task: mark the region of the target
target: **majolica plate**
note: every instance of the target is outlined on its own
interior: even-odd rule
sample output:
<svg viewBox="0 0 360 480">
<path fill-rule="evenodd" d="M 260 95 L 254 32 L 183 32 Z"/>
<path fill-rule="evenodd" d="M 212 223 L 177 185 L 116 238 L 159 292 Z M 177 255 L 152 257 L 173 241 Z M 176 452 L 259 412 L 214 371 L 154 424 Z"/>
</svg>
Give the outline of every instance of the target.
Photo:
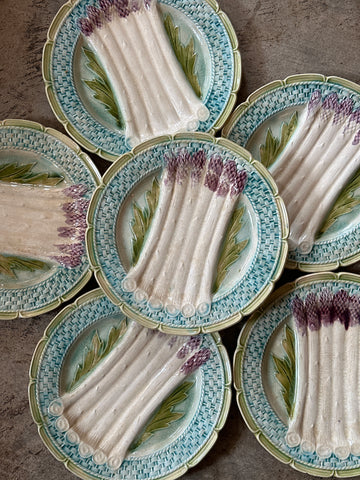
<svg viewBox="0 0 360 480">
<path fill-rule="evenodd" d="M 92 162 L 73 141 L 61 133 L 33 122 L 20 120 L 6 120 L 0 123 L 0 175 L 2 202 L 2 250 L 0 254 L 0 319 L 35 316 L 55 308 L 76 294 L 90 278 L 91 273 L 85 249 L 86 208 L 92 193 L 99 182 L 100 175 Z M 77 219 L 69 210 L 65 213 L 64 204 L 75 207 L 77 200 L 83 212 Z M 51 218 L 63 218 L 62 225 L 53 224 Z M 55 191 L 62 199 L 59 205 L 54 203 Z M 58 254 L 51 254 L 51 248 L 58 249 Z M 76 237 L 76 247 L 71 245 Z M 80 186 L 77 194 L 72 191 Z M 55 241 L 50 243 L 49 238 Z"/>
<path fill-rule="evenodd" d="M 48 412 L 50 404 L 69 388 L 75 376 L 79 379 L 78 364 L 84 365 L 85 354 L 95 360 L 89 365 L 96 365 L 98 349 L 94 353 L 95 346 L 101 344 L 104 350 L 115 332 L 119 332 L 124 322 L 132 322 L 98 289 L 84 295 L 60 312 L 47 328 L 35 351 L 30 370 L 29 396 L 32 415 L 39 428 L 40 436 L 52 454 L 72 472 L 83 479 L 157 479 L 162 478 L 173 479 L 179 477 L 203 458 L 215 441 L 226 419 L 230 405 L 231 393 L 231 370 L 227 354 L 218 334 L 206 335 L 202 336 L 202 345 L 211 351 L 210 359 L 187 378 L 187 393 L 172 404 L 171 412 L 177 412 L 166 427 L 162 421 L 162 427 L 152 429 L 152 435 L 145 441 L 136 443 L 136 447 L 127 455 L 119 470 L 113 471 L 105 464 L 96 464 L 91 456 L 86 458 L 79 455 L 78 445 L 74 445 L 64 433 L 59 432 L 55 424 L 56 418 Z M 121 335 L 117 342 L 122 342 Z"/>
<path fill-rule="evenodd" d="M 217 139 L 207 134 L 195 133 L 156 138 L 143 144 L 114 163 L 106 173 L 90 204 L 88 216 L 87 246 L 89 257 L 99 284 L 113 302 L 143 325 L 170 333 L 184 334 L 216 331 L 238 322 L 242 316 L 251 312 L 264 300 L 281 274 L 287 253 L 287 220 L 282 201 L 276 194 L 276 188 L 270 175 L 247 151 L 224 139 Z M 204 309 L 168 309 L 165 303 L 150 302 L 127 287 L 127 275 L 139 250 L 139 245 L 148 234 L 150 212 L 156 209 L 158 194 L 157 186 L 167 159 L 179 154 L 194 159 L 200 153 L 208 158 L 231 160 L 247 177 L 247 183 L 235 206 L 226 234 L 212 234 L 210 230 L 204 228 L 190 237 L 190 244 L 181 240 L 175 251 L 164 256 L 172 265 L 167 274 L 178 272 L 183 268 L 183 261 L 194 258 L 195 252 L 209 252 L 209 247 L 199 248 L 203 240 L 215 239 L 223 242 L 222 253 L 218 260 L 211 304 Z M 171 252 L 172 244 L 200 225 L 197 220 L 181 223 L 182 215 L 177 231 L 171 225 L 166 233 L 174 233 L 174 239 L 162 252 Z M 192 278 L 201 278 L 202 271 L 196 276 L 188 275 L 188 284 L 191 288 Z M 183 259 L 182 247 L 187 248 L 188 255 Z M 159 263 L 150 271 L 150 275 L 159 267 Z M 192 262 L 194 269 L 200 260 Z M 149 253 L 147 260 L 155 258 Z M 153 282 L 161 277 L 156 274 Z M 173 225 L 178 224 L 176 216 Z M 179 258 L 180 265 L 174 265 Z"/>
<path fill-rule="evenodd" d="M 288 427 L 294 414 L 294 403 L 300 383 L 307 380 L 298 378 L 297 361 L 300 350 L 296 330 L 293 301 L 300 298 L 303 302 L 309 295 L 318 299 L 326 292 L 329 298 L 339 297 L 348 295 L 352 298 L 358 298 L 360 291 L 360 277 L 353 274 L 324 272 L 309 275 L 299 278 L 293 283 L 287 284 L 275 291 L 245 325 L 239 336 L 237 348 L 234 357 L 234 382 L 240 411 L 247 425 L 264 448 L 279 460 L 302 472 L 322 477 L 348 477 L 360 475 L 360 456 L 347 452 L 343 459 L 333 452 L 323 450 L 319 447 L 314 451 L 301 445 L 289 446 Z M 329 424 L 334 414 L 334 404 L 343 405 L 347 400 L 338 401 L 339 397 L 346 398 L 351 396 L 350 387 L 343 383 L 339 389 L 337 382 L 342 382 L 351 362 L 344 362 L 341 368 L 341 374 L 324 375 L 322 380 L 329 386 L 319 390 L 317 395 L 312 399 L 313 405 L 312 411 L 317 412 L 317 402 L 320 397 L 323 406 L 327 406 L 325 417 L 317 417 L 315 421 L 323 419 Z M 341 334 L 341 322 L 336 321 L 336 325 L 327 324 L 321 338 L 331 345 L 337 345 L 338 351 L 326 356 L 326 346 L 320 343 L 320 351 L 324 356 L 317 363 L 310 360 L 307 356 L 303 358 L 310 363 L 309 376 L 313 369 L 319 368 L 323 365 L 327 368 L 332 368 L 328 364 L 342 358 L 342 352 L 354 359 L 354 352 L 350 349 L 347 354 L 343 343 L 329 337 L 331 329 L 335 326 Z M 348 334 L 346 341 L 352 342 L 355 330 L 360 326 L 343 326 L 342 331 Z M 317 334 L 317 328 L 309 327 L 313 334 Z M 357 411 L 349 414 L 357 418 Z M 332 435 L 331 430 L 328 437 Z"/>
<path fill-rule="evenodd" d="M 293 75 L 282 81 L 275 81 L 257 90 L 242 104 L 234 111 L 223 131 L 224 136 L 249 150 L 255 158 L 262 159 L 261 151 L 266 152 L 266 148 L 276 148 L 280 143 L 281 136 L 289 127 L 294 114 L 299 116 L 306 108 L 314 92 L 324 99 L 330 95 L 336 96 L 339 103 L 344 100 L 352 102 L 352 111 L 355 112 L 360 107 L 360 87 L 350 81 L 336 77 L 326 77 L 316 74 Z M 310 253 L 302 253 L 300 249 L 289 249 L 289 253 L 286 266 L 290 268 L 297 268 L 303 271 L 313 272 L 325 270 L 331 270 L 354 263 L 360 259 L 360 205 L 358 199 L 358 182 L 350 180 L 348 192 L 345 188 L 341 197 L 342 205 L 335 203 L 333 209 L 328 211 L 328 221 L 331 217 L 331 222 L 323 221 L 327 228 L 322 227 L 318 233 L 313 247 Z"/>
<path fill-rule="evenodd" d="M 86 51 L 86 46 L 78 26 L 78 20 L 86 14 L 86 7 L 99 3 L 91 0 L 70 0 L 62 7 L 53 21 L 48 33 L 48 40 L 44 48 L 43 61 L 43 73 L 48 98 L 52 109 L 67 131 L 80 145 L 112 162 L 120 155 L 130 150 L 124 135 L 123 129 L 105 106 L 106 102 L 100 102 L 95 97 L 105 100 L 104 82 L 100 85 L 99 69 Z M 175 36 L 179 37 L 180 43 L 190 55 L 188 63 L 192 63 L 195 55 L 196 61 L 194 73 L 197 77 L 201 92 L 201 99 L 210 112 L 208 119 L 200 123 L 199 130 L 213 133 L 223 125 L 234 105 L 241 78 L 241 63 L 236 34 L 227 17 L 220 9 L 215 0 L 193 0 L 185 2 L 181 0 L 164 0 L 159 3 L 164 18 L 170 16 Z"/>
</svg>

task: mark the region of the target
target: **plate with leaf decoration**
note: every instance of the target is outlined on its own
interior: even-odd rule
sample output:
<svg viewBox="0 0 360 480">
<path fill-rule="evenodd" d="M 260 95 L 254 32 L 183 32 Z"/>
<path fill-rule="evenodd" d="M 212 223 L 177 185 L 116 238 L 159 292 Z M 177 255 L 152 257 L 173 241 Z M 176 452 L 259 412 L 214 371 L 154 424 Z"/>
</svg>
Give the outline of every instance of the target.
<svg viewBox="0 0 360 480">
<path fill-rule="evenodd" d="M 87 15 L 87 7 L 99 6 L 99 2 L 91 0 L 70 0 L 60 10 L 54 19 L 48 33 L 48 40 L 45 46 L 43 56 L 43 73 L 48 99 L 55 114 L 67 131 L 80 145 L 108 160 L 113 161 L 120 155 L 130 150 L 125 134 L 125 126 L 123 116 L 114 100 L 113 89 L 103 68 L 80 32 L 78 24 L 79 19 Z M 221 11 L 215 0 L 194 0 L 186 2 L 179 0 L 161 0 L 158 5 L 174 51 L 191 85 L 210 113 L 208 119 L 200 122 L 198 130 L 212 133 L 221 128 L 233 107 L 240 84 L 241 72 L 241 62 L 236 34 L 226 15 Z"/>
<path fill-rule="evenodd" d="M 349 408 L 348 401 L 354 398 L 357 404 L 356 387 L 351 386 L 352 371 L 353 360 L 357 354 L 353 348 L 348 348 L 352 342 L 358 343 L 358 320 L 350 325 L 348 321 L 357 310 L 351 307 L 358 301 L 360 292 L 360 276 L 349 273 L 320 272 L 298 278 L 295 282 L 284 285 L 274 292 L 250 318 L 239 335 L 237 348 L 234 357 L 233 374 L 238 406 L 248 427 L 263 447 L 278 460 L 301 472 L 320 477 L 342 478 L 358 476 L 360 471 L 360 458 L 355 437 L 349 437 L 349 422 L 358 422 L 357 408 Z M 297 305 L 304 305 L 308 322 L 305 336 Z M 330 318 L 324 307 L 325 299 L 333 307 Z M 317 326 L 309 320 L 314 313 L 319 315 Z M 300 425 L 302 434 L 293 436 L 295 426 Z M 339 435 L 336 427 L 341 424 L 344 431 L 343 437 Z M 312 395 L 313 385 L 317 385 L 317 393 Z M 310 390 L 302 397 L 303 387 Z M 306 310 L 311 305 L 316 305 L 316 309 Z M 341 374 L 336 374 L 341 362 Z M 341 404 L 341 413 L 335 406 Z M 304 348 L 309 350 L 305 356 Z"/>
<path fill-rule="evenodd" d="M 275 186 L 268 172 L 243 149 L 224 139 L 217 139 L 205 133 L 193 133 L 153 139 L 121 157 L 106 173 L 90 204 L 88 216 L 87 246 L 89 257 L 99 284 L 113 302 L 143 325 L 169 333 L 186 334 L 215 331 L 235 323 L 258 306 L 269 293 L 282 271 L 287 253 L 287 222 L 283 204 L 274 191 Z M 247 178 L 243 192 L 232 198 L 232 189 L 220 194 L 224 186 L 221 179 L 216 190 L 206 183 L 208 177 L 201 176 L 204 183 L 192 183 L 194 175 L 211 175 L 211 164 L 224 168 L 222 179 L 226 179 L 227 168 L 234 167 L 238 176 Z M 179 181 L 167 184 L 168 175 L 173 161 L 185 167 L 187 177 Z M 149 277 L 153 278 L 143 293 L 141 288 L 132 288 L 132 273 L 139 271 L 138 286 Z M 185 297 L 173 305 L 170 296 L 174 294 Z M 167 193 L 169 188 L 175 188 L 172 198 Z M 198 171 L 196 166 L 202 158 L 204 162 Z M 163 298 L 156 299 L 155 288 Z M 155 254 L 147 253 L 153 247 Z M 186 170 L 191 162 L 192 170 Z M 166 202 L 171 198 L 170 206 Z"/>
<path fill-rule="evenodd" d="M 73 141 L 61 133 L 33 122 L 20 120 L 6 120 L 0 123 L 0 193 L 2 200 L 0 251 L 0 319 L 35 316 L 55 308 L 78 292 L 90 278 L 91 273 L 85 249 L 86 212 L 90 197 L 99 182 L 100 175 L 92 162 Z"/>
<path fill-rule="evenodd" d="M 350 81 L 337 77 L 327 77 L 316 74 L 293 75 L 285 79 L 272 82 L 255 91 L 249 98 L 234 111 L 223 131 L 223 135 L 236 143 L 245 147 L 271 171 L 276 171 L 277 159 L 284 158 L 286 149 L 299 129 L 305 125 L 302 120 L 317 96 L 325 104 L 338 112 L 345 130 L 350 125 L 355 128 L 353 136 L 354 160 L 359 156 L 357 131 L 358 115 L 360 104 L 360 86 Z M 325 270 L 331 270 L 357 262 L 360 258 L 359 232 L 360 228 L 360 199 L 359 195 L 360 177 L 355 169 L 353 174 L 341 187 L 329 204 L 315 233 L 315 239 L 311 251 L 304 252 L 300 247 L 290 248 L 286 266 L 310 272 Z M 312 170 L 315 174 L 304 173 L 302 183 L 311 185 L 319 170 L 314 161 Z M 311 156 L 317 150 L 325 149 L 329 158 L 329 145 L 319 137 L 319 141 L 314 141 Z M 307 197 L 311 193 L 322 192 L 326 181 L 324 175 L 310 191 L 308 187 Z M 330 148 L 339 157 L 345 150 L 340 151 L 341 141 L 339 128 L 339 137 L 334 138 L 334 143 Z M 326 204 L 326 191 L 311 203 L 320 207 L 322 203 Z M 340 168 L 339 172 L 332 174 L 332 178 L 339 178 L 344 168 Z M 304 223 L 308 224 L 316 217 L 316 213 L 310 213 L 311 217 Z M 345 114 L 345 105 L 351 109 Z M 334 126 L 338 117 L 335 112 Z M 279 182 L 279 190 L 284 189 Z M 322 172 L 326 172 L 325 166 Z"/>
<path fill-rule="evenodd" d="M 132 320 L 127 317 L 98 289 L 87 293 L 59 313 L 47 328 L 34 353 L 30 370 L 29 398 L 32 415 L 39 428 L 40 436 L 51 453 L 73 473 L 84 479 L 139 479 L 145 477 L 151 479 L 174 479 L 182 475 L 204 457 L 217 439 L 219 430 L 223 427 L 229 410 L 231 397 L 231 370 L 226 351 L 218 334 L 201 336 L 202 345 L 211 351 L 210 359 L 197 370 L 190 374 L 150 418 L 143 430 L 133 443 L 120 468 L 115 470 L 104 464 L 95 463 L 92 456 L 81 456 L 77 445 L 69 440 L 69 436 L 57 429 L 55 416 L 48 413 L 51 402 L 70 389 L 73 384 L 80 382 L 103 360 L 114 345 L 121 344 Z"/>
</svg>

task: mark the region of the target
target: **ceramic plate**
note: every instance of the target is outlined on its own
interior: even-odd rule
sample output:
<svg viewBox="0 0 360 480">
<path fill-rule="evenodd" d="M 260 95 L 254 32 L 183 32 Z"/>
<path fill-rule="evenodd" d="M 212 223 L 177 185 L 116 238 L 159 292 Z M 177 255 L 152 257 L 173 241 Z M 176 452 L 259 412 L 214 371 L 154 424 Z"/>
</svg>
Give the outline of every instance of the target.
<svg viewBox="0 0 360 480">
<path fill-rule="evenodd" d="M 325 77 L 321 75 L 310 74 L 292 76 L 282 81 L 276 81 L 266 85 L 253 93 L 249 98 L 234 111 L 223 131 L 224 136 L 249 150 L 255 158 L 260 158 L 260 145 L 264 144 L 267 132 L 270 128 L 275 137 L 279 137 L 281 127 L 284 122 L 288 123 L 295 111 L 299 113 L 304 109 L 312 94 L 315 90 L 319 90 L 323 97 L 333 92 L 337 94 L 340 100 L 349 97 L 354 101 L 354 110 L 360 106 L 360 87 L 352 82 L 336 77 Z M 360 205 L 358 204 L 348 213 L 339 217 L 329 229 L 317 238 L 311 252 L 303 255 L 298 249 L 289 252 L 287 263 L 286 267 L 309 271 L 333 270 L 341 266 L 350 265 L 360 259 Z"/>
<path fill-rule="evenodd" d="M 101 339 L 106 340 L 112 327 L 118 327 L 125 317 L 98 289 L 84 295 L 57 315 L 47 329 L 34 354 L 30 371 L 30 380 L 29 393 L 32 415 L 39 428 L 40 435 L 45 444 L 58 460 L 62 461 L 69 470 L 84 479 L 147 479 L 177 478 L 201 460 L 215 442 L 219 431 L 223 426 L 229 410 L 231 394 L 231 370 L 226 352 L 218 334 L 203 335 L 203 345 L 211 350 L 211 358 L 186 380 L 193 383 L 186 399 L 176 405 L 175 409 L 185 414 L 181 418 L 162 430 L 155 431 L 154 435 L 141 445 L 127 457 L 116 474 L 105 465 L 96 465 L 91 457 L 83 458 L 79 456 L 78 447 L 68 441 L 65 434 L 59 432 L 55 426 L 55 418 L 48 414 L 49 404 L 64 391 L 74 377 L 78 365 L 83 359 L 84 349 L 91 350 L 92 338 L 96 330 Z"/>
<path fill-rule="evenodd" d="M 62 134 L 52 129 L 47 129 L 36 123 L 27 121 L 15 120 L 6 120 L 0 123 L 0 168 L 7 164 L 21 166 L 34 164 L 26 175 L 42 174 L 51 176 L 56 175 L 64 178 L 58 186 L 64 185 L 81 184 L 87 187 L 85 198 L 89 199 L 93 191 L 99 182 L 100 175 L 88 156 L 84 154 L 74 142 Z M 2 265 L 0 276 L 0 319 L 35 316 L 57 307 L 64 301 L 75 295 L 85 284 L 90 279 L 91 273 L 85 251 L 77 266 L 72 269 L 51 263 L 40 268 L 33 269 L 31 265 L 23 264 L 23 268 L 13 267 L 3 255 L 1 259 Z"/>
<path fill-rule="evenodd" d="M 87 60 L 83 51 L 84 41 L 80 35 L 77 20 L 85 14 L 87 6 L 96 3 L 92 0 L 70 0 L 60 9 L 49 30 L 43 57 L 43 71 L 48 99 L 56 115 L 71 136 L 86 149 L 112 161 L 130 149 L 126 143 L 123 131 L 119 130 L 115 121 L 102 104 L 95 100 L 89 88 L 84 84 L 84 80 L 92 80 L 94 77 L 86 66 Z M 240 83 L 241 71 L 241 63 L 236 34 L 227 17 L 220 9 L 215 0 L 165 0 L 160 2 L 161 10 L 164 15 L 170 14 L 175 24 L 179 26 L 180 36 L 186 44 L 193 37 L 197 58 L 196 71 L 202 92 L 202 98 L 210 113 L 208 120 L 201 122 L 199 130 L 213 133 L 222 126 L 233 108 Z"/>
<path fill-rule="evenodd" d="M 281 273 L 287 253 L 287 223 L 282 202 L 275 193 L 274 184 L 268 172 L 243 149 L 224 139 L 217 139 L 207 134 L 196 133 L 192 134 L 180 134 L 173 137 L 160 137 L 144 144 L 119 159 L 104 175 L 102 184 L 97 190 L 89 207 L 87 241 L 89 257 L 100 285 L 112 301 L 120 306 L 125 313 L 130 312 L 141 324 L 167 332 L 182 334 L 216 331 L 240 320 L 242 316 L 254 310 L 272 290 L 274 283 Z M 154 178 L 160 176 L 164 163 L 164 155 L 184 149 L 191 154 L 202 149 L 209 158 L 213 154 L 218 154 L 223 158 L 232 158 L 248 175 L 248 181 L 235 209 L 243 209 L 241 227 L 236 236 L 236 243 L 245 242 L 245 246 L 235 262 L 227 269 L 227 273 L 212 301 L 210 312 L 203 315 L 196 313 L 188 317 L 179 312 L 170 314 L 163 308 L 154 308 L 146 301 L 137 300 L 133 294 L 124 290 L 123 280 L 131 265 L 132 251 L 132 226 L 134 218 L 134 201 L 142 209 L 146 208 L 145 193 L 151 190 Z"/>
<path fill-rule="evenodd" d="M 300 278 L 294 283 L 285 285 L 273 293 L 261 308 L 249 320 L 245 325 L 238 339 L 238 345 L 234 358 L 234 380 L 238 404 L 245 421 L 263 447 L 279 460 L 300 471 L 323 477 L 347 477 L 360 475 L 360 458 L 351 454 L 346 460 L 341 460 L 333 454 L 328 458 L 322 459 L 315 453 L 305 453 L 298 447 L 289 447 L 285 441 L 285 437 L 289 420 L 282 393 L 280 384 L 275 377 L 275 367 L 272 355 L 282 358 L 286 356 L 282 343 L 285 337 L 285 327 L 295 328 L 291 312 L 291 302 L 297 294 L 301 299 L 310 292 L 319 294 L 324 288 L 334 292 L 344 288 L 351 295 L 360 293 L 360 277 L 354 274 L 344 273 L 335 274 L 330 272 L 313 274 Z"/>
</svg>

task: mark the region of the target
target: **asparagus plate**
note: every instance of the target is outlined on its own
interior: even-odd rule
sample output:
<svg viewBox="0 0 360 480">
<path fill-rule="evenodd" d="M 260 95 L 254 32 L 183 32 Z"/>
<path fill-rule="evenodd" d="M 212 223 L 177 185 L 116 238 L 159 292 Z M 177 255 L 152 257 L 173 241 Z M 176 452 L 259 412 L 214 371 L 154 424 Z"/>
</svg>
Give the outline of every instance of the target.
<svg viewBox="0 0 360 480">
<path fill-rule="evenodd" d="M 306 271 L 332 270 L 342 265 L 350 265 L 360 259 L 360 211 L 359 182 L 360 152 L 359 147 L 360 87 L 350 81 L 336 77 L 326 77 L 314 74 L 290 76 L 283 81 L 275 81 L 259 89 L 234 111 L 223 132 L 224 136 L 246 148 L 269 169 L 277 185 L 288 212 L 290 228 L 287 267 Z"/>
<path fill-rule="evenodd" d="M 72 140 L 52 129 L 45 128 L 34 122 L 18 120 L 6 120 L 0 123 L 1 146 L 0 151 L 0 193 L 2 200 L 0 247 L 0 319 L 9 319 L 33 316 L 51 310 L 76 294 L 90 278 L 91 273 L 85 250 L 86 213 L 90 196 L 99 182 L 100 175 L 91 161 Z"/>
<path fill-rule="evenodd" d="M 360 475 L 360 443 L 358 381 L 359 319 L 360 277 L 356 274 L 323 272 L 302 277 L 274 292 L 260 309 L 247 322 L 238 339 L 238 345 L 234 358 L 234 379 L 238 405 L 245 421 L 262 446 L 279 460 L 302 472 L 323 477 L 348 477 Z"/>
<path fill-rule="evenodd" d="M 282 202 L 274 192 L 275 186 L 268 172 L 243 149 L 224 139 L 216 139 L 208 134 L 194 133 L 153 139 L 120 158 L 104 175 L 102 184 L 93 196 L 88 215 L 87 245 L 89 257 L 100 285 L 112 301 L 144 325 L 171 333 L 185 334 L 214 331 L 238 322 L 242 317 L 255 309 L 271 291 L 274 283 L 281 273 L 287 253 L 287 224 Z"/>
<path fill-rule="evenodd" d="M 120 467 L 108 464 L 96 454 L 86 451 L 74 432 L 61 427 L 56 407 L 59 397 L 65 398 L 67 392 L 80 382 L 80 386 L 90 380 L 94 370 L 103 368 L 115 349 L 121 349 L 128 340 L 131 329 L 140 328 L 137 323 L 128 318 L 97 289 L 84 295 L 60 312 L 47 328 L 35 351 L 30 369 L 29 399 L 32 415 L 39 428 L 41 438 L 52 454 L 72 472 L 83 479 L 142 479 L 177 478 L 201 460 L 214 443 L 226 419 L 230 405 L 231 393 L 231 369 L 227 355 L 218 334 L 204 335 L 190 339 L 187 345 L 200 344 L 202 351 L 208 353 L 204 362 L 197 362 L 195 371 L 191 372 L 175 391 L 161 404 L 132 444 Z M 171 347 L 184 337 L 174 337 L 141 327 L 148 335 L 149 341 L 161 341 Z M 126 421 L 132 419 L 137 422 L 142 412 L 131 412 L 139 400 L 146 398 L 146 392 L 139 395 L 131 402 L 126 404 Z M 143 377 L 142 370 L 133 375 L 133 365 L 138 364 L 137 357 L 133 355 L 133 360 L 126 364 L 125 370 L 131 378 L 129 389 Z M 105 417 L 118 407 L 114 406 L 110 409 L 102 408 L 93 411 Z M 143 383 L 152 379 L 148 372 L 143 379 Z M 116 399 L 121 397 L 120 393 L 124 390 L 125 383 L 116 395 Z M 159 374 L 155 370 L 152 375 L 159 382 Z M 121 359 L 116 368 L 121 370 Z M 85 411 L 80 414 L 80 419 L 86 415 Z M 148 360 L 149 368 L 155 365 Z M 117 416 L 121 416 L 122 410 L 118 410 Z M 107 399 L 105 393 L 101 400 Z"/>
<path fill-rule="evenodd" d="M 213 133 L 223 125 L 234 105 L 241 78 L 241 63 L 236 34 L 226 15 L 221 11 L 215 0 L 161 0 L 157 6 L 155 0 L 143 0 L 134 2 L 105 0 L 70 0 L 58 12 L 49 30 L 43 56 L 43 73 L 48 99 L 54 112 L 67 131 L 80 145 L 110 161 L 127 152 L 137 143 L 163 134 L 194 130 Z M 157 36 L 147 39 L 146 35 L 153 35 L 146 22 L 143 26 L 140 21 L 148 14 L 159 17 L 156 21 Z M 197 108 L 196 117 L 177 121 L 187 108 Z M 121 39 L 112 36 L 110 22 L 120 24 Z M 174 94 L 180 84 L 179 96 L 189 90 L 190 103 Z M 98 28 L 100 43 L 90 34 Z M 137 136 L 137 125 L 143 130 Z M 159 42 L 168 48 L 160 49 Z M 166 73 L 170 64 L 172 73 Z M 154 64 L 157 68 L 150 74 Z M 167 99 L 168 91 L 173 97 Z M 121 48 L 116 47 L 122 41 Z M 171 63 L 169 57 L 175 57 Z"/>
</svg>

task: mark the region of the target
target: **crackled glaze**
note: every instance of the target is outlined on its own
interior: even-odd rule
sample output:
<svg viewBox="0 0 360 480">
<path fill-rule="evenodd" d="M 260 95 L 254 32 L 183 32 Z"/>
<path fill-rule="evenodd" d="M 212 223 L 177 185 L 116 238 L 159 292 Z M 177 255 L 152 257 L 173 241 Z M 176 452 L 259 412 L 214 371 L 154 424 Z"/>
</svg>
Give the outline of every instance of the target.
<svg viewBox="0 0 360 480">
<path fill-rule="evenodd" d="M 101 62 L 109 77 L 116 98 L 125 120 L 126 129 L 125 134 L 130 145 L 134 146 L 148 139 L 164 134 L 182 131 L 193 131 L 197 129 L 200 121 L 205 121 L 209 115 L 208 110 L 192 89 L 172 49 L 159 13 L 156 0 L 148 1 L 144 0 L 130 2 L 126 0 L 113 1 L 105 0 L 100 2 L 100 8 L 88 5 L 87 16 L 79 19 L 79 27 Z"/>
</svg>

